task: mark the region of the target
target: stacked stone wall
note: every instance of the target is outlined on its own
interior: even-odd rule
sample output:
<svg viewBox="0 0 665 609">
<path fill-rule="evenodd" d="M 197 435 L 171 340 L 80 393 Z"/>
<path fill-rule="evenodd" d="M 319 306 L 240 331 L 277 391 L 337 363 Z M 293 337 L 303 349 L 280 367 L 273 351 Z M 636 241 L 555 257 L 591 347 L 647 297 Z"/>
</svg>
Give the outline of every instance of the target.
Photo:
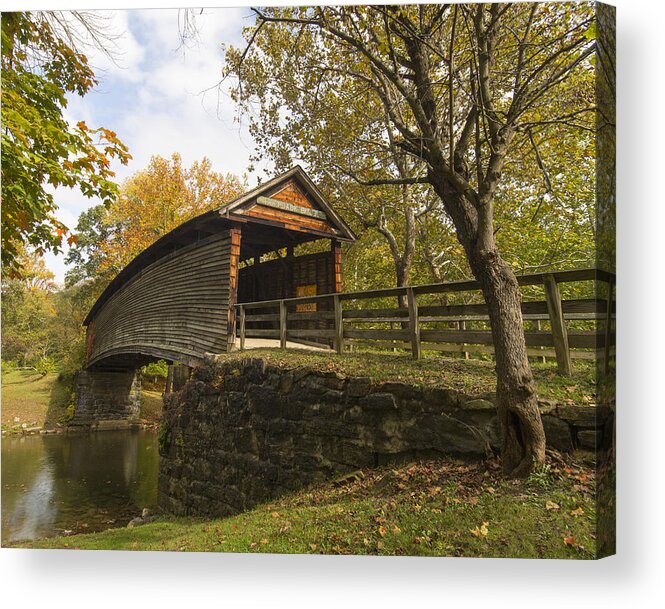
<svg viewBox="0 0 665 609">
<path fill-rule="evenodd" d="M 91 368 L 78 373 L 77 380 L 77 393 L 75 414 L 69 425 L 76 426 L 86 426 L 102 428 L 113 428 L 125 426 L 138 420 L 141 400 L 141 375 L 139 371 L 131 370 L 108 370 Z"/>
<path fill-rule="evenodd" d="M 159 504 L 163 509 L 178 514 L 226 515 L 236 513 L 306 485 L 330 479 L 357 470 L 395 461 L 446 454 L 481 457 L 500 448 L 500 432 L 492 395 L 470 396 L 440 388 L 422 388 L 398 382 L 375 382 L 365 377 L 343 377 L 336 373 L 278 368 L 257 357 L 198 368 L 182 391 L 165 395 L 164 417 L 160 434 Z M 540 405 L 549 446 L 567 452 L 579 446 L 593 450 L 603 442 L 604 428 L 611 425 L 610 409 L 591 406 L 562 405 L 543 401 Z"/>
</svg>

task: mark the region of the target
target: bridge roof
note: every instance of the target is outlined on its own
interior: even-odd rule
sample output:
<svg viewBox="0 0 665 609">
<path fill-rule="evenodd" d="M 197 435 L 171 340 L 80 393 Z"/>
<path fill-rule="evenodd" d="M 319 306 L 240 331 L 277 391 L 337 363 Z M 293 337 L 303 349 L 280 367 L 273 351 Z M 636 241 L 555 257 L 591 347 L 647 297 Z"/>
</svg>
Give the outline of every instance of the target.
<svg viewBox="0 0 665 609">
<path fill-rule="evenodd" d="M 233 226 L 243 225 L 242 243 L 251 248 L 251 255 L 259 255 L 287 245 L 294 245 L 321 238 L 330 238 L 351 243 L 357 238 L 352 230 L 326 200 L 324 196 L 300 166 L 295 166 L 290 170 L 251 190 L 230 202 L 190 219 L 163 236 L 135 257 L 110 283 L 92 307 L 82 324 L 87 326 L 110 297 L 135 276 L 165 256 Z M 295 205 L 282 195 L 287 190 L 300 204 Z"/>
</svg>

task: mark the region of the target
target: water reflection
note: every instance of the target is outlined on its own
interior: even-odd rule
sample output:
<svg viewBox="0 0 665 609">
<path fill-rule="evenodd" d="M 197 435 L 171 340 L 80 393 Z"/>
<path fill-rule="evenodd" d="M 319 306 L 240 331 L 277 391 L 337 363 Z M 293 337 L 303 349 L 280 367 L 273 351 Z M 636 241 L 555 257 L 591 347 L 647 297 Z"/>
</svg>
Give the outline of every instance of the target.
<svg viewBox="0 0 665 609">
<path fill-rule="evenodd" d="M 72 532 L 100 530 L 114 526 L 122 526 L 145 507 L 155 507 L 158 458 L 156 438 L 153 433 L 141 431 L 132 432 L 120 431 L 71 436 L 44 436 L 8 437 L 2 439 L 2 540 L 6 542 Z"/>
</svg>

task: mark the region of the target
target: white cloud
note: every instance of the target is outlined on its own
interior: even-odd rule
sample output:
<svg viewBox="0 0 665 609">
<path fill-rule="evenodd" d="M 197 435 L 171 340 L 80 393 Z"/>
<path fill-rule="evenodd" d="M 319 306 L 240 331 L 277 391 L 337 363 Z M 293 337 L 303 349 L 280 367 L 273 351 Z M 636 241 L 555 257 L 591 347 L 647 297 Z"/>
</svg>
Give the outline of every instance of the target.
<svg viewBox="0 0 665 609">
<path fill-rule="evenodd" d="M 235 109 L 228 95 L 228 84 L 219 91 L 213 87 L 220 81 L 223 62 L 222 44 L 241 44 L 242 28 L 250 23 L 247 8 L 204 9 L 203 15 L 197 15 L 198 43 L 182 47 L 179 35 L 178 10 L 104 11 L 115 31 L 124 32 L 117 42 L 121 53 L 117 66 L 101 55 L 95 54 L 91 63 L 105 68 L 99 86 L 83 98 L 71 98 L 66 114 L 69 121 L 85 120 L 91 126 L 103 126 L 113 129 L 128 147 L 134 159 L 126 166 L 114 165 L 119 181 L 146 166 L 152 155 L 170 156 L 174 152 L 180 152 L 186 165 L 207 155 L 216 171 L 237 173 L 240 177 L 246 172 L 254 145 L 251 136 L 235 122 Z M 77 193 L 61 189 L 56 192 L 59 219 L 72 229 L 80 213 L 99 201 L 87 199 Z M 49 255 L 46 260 L 59 281 L 63 281 L 65 269 L 62 256 L 56 257 Z"/>
</svg>

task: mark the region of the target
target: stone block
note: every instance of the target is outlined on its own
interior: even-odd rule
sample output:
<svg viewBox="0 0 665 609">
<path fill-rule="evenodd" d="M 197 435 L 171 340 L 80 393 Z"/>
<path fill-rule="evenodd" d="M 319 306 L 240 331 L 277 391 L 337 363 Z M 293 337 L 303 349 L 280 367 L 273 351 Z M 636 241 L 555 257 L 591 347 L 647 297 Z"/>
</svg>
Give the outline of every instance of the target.
<svg viewBox="0 0 665 609">
<path fill-rule="evenodd" d="M 322 386 L 336 391 L 341 391 L 345 388 L 346 382 L 346 377 L 338 373 L 334 372 L 325 372 L 321 374 L 321 378 L 320 382 Z"/>
<path fill-rule="evenodd" d="M 538 407 L 541 415 L 551 414 L 555 413 L 557 406 L 557 402 L 553 400 L 538 399 Z"/>
<path fill-rule="evenodd" d="M 247 392 L 248 408 L 252 413 L 258 414 L 264 416 L 276 416 L 280 411 L 279 394 L 274 390 L 261 385 L 250 385 Z"/>
<path fill-rule="evenodd" d="M 602 431 L 596 430 L 584 430 L 577 433 L 577 439 L 580 447 L 591 450 L 596 450 L 602 445 L 603 435 Z"/>
<path fill-rule="evenodd" d="M 362 397 L 367 395 L 370 391 L 372 386 L 369 377 L 349 377 L 347 384 L 347 393 L 349 397 Z"/>
<path fill-rule="evenodd" d="M 573 449 L 573 442 L 570 427 L 567 423 L 553 416 L 547 415 L 541 417 L 546 437 L 546 442 L 548 446 L 562 452 L 571 452 Z"/>
<path fill-rule="evenodd" d="M 495 407 L 494 403 L 488 400 L 479 398 L 469 400 L 465 401 L 462 405 L 463 410 L 483 410 L 494 411 Z"/>
<path fill-rule="evenodd" d="M 234 443 L 234 447 L 238 452 L 259 455 L 259 447 L 257 437 L 255 431 L 249 427 L 243 427 L 245 428 L 240 428 L 235 431 Z"/>
<path fill-rule="evenodd" d="M 377 392 L 384 393 L 390 393 L 401 399 L 413 400 L 416 399 L 422 399 L 423 393 L 421 389 L 411 384 L 400 382 L 384 382 L 377 388 Z"/>
<path fill-rule="evenodd" d="M 391 393 L 372 393 L 359 400 L 360 406 L 369 410 L 388 411 L 396 410 L 398 406 L 395 396 Z"/>
<path fill-rule="evenodd" d="M 598 413 L 596 406 L 561 405 L 558 405 L 556 411 L 558 418 L 571 423 L 577 426 L 584 427 L 597 427 Z"/>
<path fill-rule="evenodd" d="M 460 407 L 460 397 L 458 393 L 454 391 L 442 388 L 431 387 L 423 389 L 423 410 L 426 412 L 450 412 Z"/>
</svg>

